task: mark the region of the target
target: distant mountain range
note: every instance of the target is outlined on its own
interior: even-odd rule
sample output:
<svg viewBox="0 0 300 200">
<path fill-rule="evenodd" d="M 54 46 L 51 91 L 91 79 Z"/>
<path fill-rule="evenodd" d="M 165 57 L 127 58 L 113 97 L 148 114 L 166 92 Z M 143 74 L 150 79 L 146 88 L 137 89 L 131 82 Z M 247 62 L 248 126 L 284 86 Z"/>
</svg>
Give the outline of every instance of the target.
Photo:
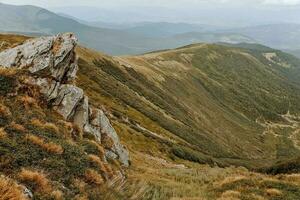
<svg viewBox="0 0 300 200">
<path fill-rule="evenodd" d="M 79 22 L 72 18 L 62 14 L 56 14 L 45 9 L 33 6 L 15 6 L 4 4 L 0 4 L 0 31 L 5 32 L 14 32 L 28 34 L 38 34 L 42 35 L 46 34 L 55 34 L 61 32 L 72 32 L 76 33 L 83 44 L 95 49 L 100 50 L 113 55 L 128 54 L 139 54 L 144 52 L 178 47 L 184 45 L 196 42 L 224 42 L 229 41 L 237 43 L 240 42 L 250 42 L 251 38 L 240 35 L 234 35 L 230 33 L 220 33 L 210 36 L 206 32 L 205 34 L 196 32 L 186 34 L 183 30 L 188 27 L 188 31 L 195 31 L 201 29 L 193 25 L 171 24 L 161 29 L 159 24 L 150 24 L 132 28 L 128 28 L 124 30 L 120 30 L 105 28 L 94 27 L 84 23 L 83 21 Z M 152 30 L 153 34 L 144 34 Z M 170 36 L 166 38 L 164 37 L 157 38 L 159 36 Z M 185 33 L 182 35 L 175 35 L 178 33 Z"/>
<path fill-rule="evenodd" d="M 259 26 L 233 29 L 224 29 L 224 27 L 220 27 L 205 25 L 182 23 L 156 22 L 126 23 L 100 22 L 102 21 L 90 22 L 70 16 L 69 14 L 61 13 L 56 14 L 45 9 L 33 6 L 15 6 L 0 3 L 0 32 L 13 32 L 33 35 L 47 35 L 56 34 L 62 32 L 74 32 L 79 38 L 82 44 L 94 49 L 99 50 L 112 55 L 137 54 L 164 49 L 170 49 L 194 43 L 216 43 L 220 42 L 233 43 L 259 43 L 280 49 L 291 50 L 300 49 L 300 40 L 298 36 L 300 32 L 300 25 L 296 24 L 283 24 Z"/>
</svg>

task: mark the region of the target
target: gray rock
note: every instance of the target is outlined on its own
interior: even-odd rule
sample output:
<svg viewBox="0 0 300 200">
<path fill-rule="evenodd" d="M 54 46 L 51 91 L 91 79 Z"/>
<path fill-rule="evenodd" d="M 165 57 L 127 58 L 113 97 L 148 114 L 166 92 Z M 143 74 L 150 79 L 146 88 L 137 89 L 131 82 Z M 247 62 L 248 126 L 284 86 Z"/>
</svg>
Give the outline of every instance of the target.
<svg viewBox="0 0 300 200">
<path fill-rule="evenodd" d="M 27 187 L 23 186 L 23 193 L 27 198 L 32 199 L 33 199 L 33 192 L 32 194 L 31 189 L 30 191 Z"/>
<path fill-rule="evenodd" d="M 118 158 L 118 155 L 117 155 L 113 152 L 109 150 L 106 150 L 105 155 L 105 156 L 108 160 L 111 159 L 113 160 Z"/>
<path fill-rule="evenodd" d="M 65 79 L 65 81 L 73 80 L 78 69 L 74 50 L 76 46 L 77 40 L 73 33 L 66 33 L 64 34 L 60 34 L 56 36 L 50 37 L 44 37 L 28 40 L 24 44 L 11 49 L 6 50 L 0 53 L 0 66 L 9 68 L 14 67 L 21 68 L 25 68 L 29 67 L 30 72 L 37 75 L 41 77 L 46 77 L 50 76 L 60 82 Z"/>
<path fill-rule="evenodd" d="M 95 127 L 88 123 L 88 124 L 85 125 L 83 130 L 85 134 L 92 135 L 95 139 L 97 142 L 101 143 L 101 133 L 99 128 Z"/>
<path fill-rule="evenodd" d="M 89 103 L 88 98 L 89 97 L 85 96 L 84 97 L 79 104 L 76 109 L 75 112 L 73 120 L 74 124 L 78 126 L 79 128 L 83 129 L 85 125 L 89 122 Z"/>
<path fill-rule="evenodd" d="M 54 107 L 55 105 L 55 110 L 59 113 L 66 119 L 70 119 L 73 115 L 76 107 L 83 98 L 84 96 L 83 91 L 82 89 L 75 86 L 74 85 L 64 84 L 59 87 L 59 91 L 58 95 L 53 104 Z"/>
<path fill-rule="evenodd" d="M 92 111 L 94 119 L 91 119 L 91 124 L 96 127 L 100 127 L 101 133 L 106 134 L 106 136 L 111 138 L 113 142 L 114 145 L 112 149 L 111 150 L 118 155 L 118 158 L 121 163 L 125 166 L 129 166 L 129 154 L 128 152 L 120 142 L 119 138 L 115 130 L 112 126 L 109 120 L 101 109 L 95 109 Z"/>
</svg>

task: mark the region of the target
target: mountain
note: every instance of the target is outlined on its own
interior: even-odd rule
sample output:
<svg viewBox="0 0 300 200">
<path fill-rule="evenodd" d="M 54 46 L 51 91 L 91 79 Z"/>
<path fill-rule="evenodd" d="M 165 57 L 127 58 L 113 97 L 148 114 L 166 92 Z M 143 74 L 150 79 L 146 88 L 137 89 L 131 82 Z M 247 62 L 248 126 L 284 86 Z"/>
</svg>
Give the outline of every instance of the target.
<svg viewBox="0 0 300 200">
<path fill-rule="evenodd" d="M 217 28 L 212 26 L 206 25 L 191 24 L 185 23 L 178 23 L 158 22 L 157 23 L 151 22 L 144 22 L 146 23 L 141 23 L 137 24 L 133 27 L 125 29 L 122 29 L 130 33 L 138 34 L 150 37 L 165 37 L 177 35 L 192 32 L 211 32 Z"/>
<path fill-rule="evenodd" d="M 74 127 L 74 134 L 69 134 L 69 126 L 76 122 L 75 118 L 69 118 L 67 123 L 58 111 L 65 106 L 73 108 L 76 95 L 67 102 L 52 107 L 56 101 L 46 102 L 39 90 L 32 85 L 32 79 L 50 79 L 47 68 L 32 77 L 26 68 L 22 70 L 11 70 L 0 68 L 1 119 L 0 150 L 1 156 L 0 185 L 1 191 L 20 191 L 20 186 L 24 186 L 32 192 L 35 198 L 45 198 L 132 199 L 145 199 L 198 198 L 202 199 L 239 198 L 249 199 L 258 198 L 272 199 L 274 195 L 279 199 L 298 199 L 300 192 L 298 159 L 299 153 L 299 117 L 300 107 L 299 66 L 300 60 L 283 52 L 257 44 L 195 44 L 175 49 L 155 52 L 137 56 L 109 56 L 78 45 L 76 51 L 79 69 L 76 80 L 68 81 L 68 77 L 74 77 L 74 73 L 64 73 L 63 69 L 76 69 L 68 65 L 60 65 L 60 68 L 54 68 L 64 75 L 61 84 L 69 84 L 73 87 L 82 89 L 90 107 L 103 110 L 128 151 L 130 156 L 130 167 L 122 169 L 116 160 L 108 160 L 109 166 L 127 175 L 113 179 L 108 179 L 108 186 L 100 181 L 99 159 L 92 155 L 103 155 L 100 147 L 93 142 L 95 137 L 80 134 L 80 127 Z M 2 51 L 23 43 L 28 37 L 12 35 L 0 35 L 0 62 L 11 63 L 1 57 Z M 49 152 L 62 152 L 48 146 L 60 144 L 65 153 L 58 155 Z M 55 42 L 50 52 L 57 54 L 62 46 Z M 104 139 L 105 148 L 111 148 L 109 140 Z M 68 54 L 70 58 L 63 61 L 73 63 L 72 54 Z M 28 84 L 18 88 L 15 81 Z M 75 106 L 75 111 L 80 112 L 85 107 Z M 275 175 L 281 172 L 288 173 L 293 171 L 292 175 Z M 18 64 L 26 64 L 24 55 Z M 107 165 L 104 175 L 111 173 Z M 281 164 L 287 160 L 289 164 Z M 64 98 L 71 94 L 67 92 Z M 96 115 L 92 113 L 91 120 Z M 42 59 L 44 63 L 48 60 Z"/>
<path fill-rule="evenodd" d="M 300 58 L 300 50 L 286 50 L 287 52 L 299 58 Z"/>
<path fill-rule="evenodd" d="M 300 48 L 300 40 L 298 36 L 300 33 L 300 24 L 295 24 L 285 23 L 283 24 L 273 24 L 257 26 L 248 27 L 244 28 L 236 29 L 229 30 L 232 32 L 247 35 L 247 36 L 255 39 L 259 43 L 279 49 L 289 49 L 291 50 Z"/>
<path fill-rule="evenodd" d="M 24 33 L 22 34 L 39 35 L 56 34 L 62 32 L 73 32 L 77 34 L 81 43 L 91 48 L 104 51 L 104 52 L 115 55 L 128 54 L 138 54 L 161 49 L 175 48 L 184 45 L 190 44 L 191 41 L 195 42 L 207 42 L 204 37 L 182 37 L 178 39 L 171 37 L 166 39 L 164 38 L 152 38 L 145 35 L 141 35 L 134 33 L 130 33 L 122 30 L 118 30 L 103 28 L 97 28 L 80 23 L 71 18 L 56 14 L 41 8 L 33 6 L 15 6 L 4 4 L 0 4 L 0 31 L 5 32 Z M 250 41 L 247 39 L 241 41 L 242 36 L 237 36 L 237 38 L 232 40 L 240 42 L 245 42 Z M 222 41 L 222 33 L 220 37 L 215 37 L 215 39 L 209 41 Z"/>
</svg>

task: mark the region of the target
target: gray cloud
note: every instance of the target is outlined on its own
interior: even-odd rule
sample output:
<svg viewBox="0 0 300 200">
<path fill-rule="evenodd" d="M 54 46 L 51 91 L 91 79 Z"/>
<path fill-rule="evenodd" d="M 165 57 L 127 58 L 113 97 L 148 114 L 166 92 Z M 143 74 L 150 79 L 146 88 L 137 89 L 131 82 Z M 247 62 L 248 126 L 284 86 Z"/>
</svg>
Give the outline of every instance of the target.
<svg viewBox="0 0 300 200">
<path fill-rule="evenodd" d="M 95 6 L 99 7 L 104 6 L 161 6 L 171 7 L 186 6 L 209 5 L 216 5 L 214 4 L 245 6 L 249 5 L 252 6 L 266 6 L 270 5 L 283 6 L 289 6 L 296 5 L 300 4 L 300 0 L 62 0 L 4 0 L 0 0 L 0 2 L 4 3 L 13 4 L 19 4 L 17 5 L 26 4 L 35 5 L 47 7 L 60 6 L 72 5 L 77 6 L 83 6 L 81 5 L 90 6 Z"/>
</svg>

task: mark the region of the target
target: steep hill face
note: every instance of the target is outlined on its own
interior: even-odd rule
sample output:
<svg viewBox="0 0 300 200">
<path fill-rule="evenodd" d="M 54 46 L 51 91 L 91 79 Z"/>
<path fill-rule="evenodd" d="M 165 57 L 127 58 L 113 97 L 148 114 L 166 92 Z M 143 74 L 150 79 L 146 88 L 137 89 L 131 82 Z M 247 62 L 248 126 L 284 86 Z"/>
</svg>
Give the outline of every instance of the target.
<svg viewBox="0 0 300 200">
<path fill-rule="evenodd" d="M 1 135 L 0 144 L 1 166 L 1 174 L 12 177 L 23 184 L 24 197 L 19 199 L 33 198 L 38 199 L 51 199 L 102 198 L 101 194 L 105 193 L 99 189 L 100 184 L 105 191 L 105 182 L 112 184 L 117 181 L 124 179 L 121 166 L 129 167 L 129 157 L 128 152 L 120 142 L 117 134 L 103 110 L 91 105 L 83 90 L 74 84 L 78 68 L 75 50 L 77 40 L 73 34 L 68 33 L 50 37 L 45 37 L 27 40 L 22 44 L 10 49 L 13 39 L 5 41 L 7 45 L 0 53 L 0 78 L 1 82 L 0 93 L 0 109 Z M 76 191 L 78 187 L 82 187 L 80 191 Z M 0 191 L 6 191 L 2 187 Z M 25 39 L 20 36 L 19 40 Z M 0 196 L 5 194 L 0 192 Z"/>
<path fill-rule="evenodd" d="M 83 55 L 79 62 L 81 67 L 80 82 L 85 89 L 97 88 L 97 92 L 122 104 L 117 106 L 110 102 L 108 103 L 118 114 L 127 116 L 141 125 L 143 120 L 138 116 L 134 116 L 131 109 L 153 122 L 160 129 L 148 126 L 147 129 L 160 134 L 176 136 L 183 144 L 188 143 L 191 148 L 204 154 L 212 156 L 223 162 L 238 163 L 243 160 L 244 165 L 258 165 L 266 163 L 266 160 L 273 160 L 296 156 L 299 154 L 297 126 L 300 105 L 298 100 L 300 92 L 297 82 L 297 77 L 299 73 L 299 60 L 282 52 L 268 48 L 253 45 L 236 47 L 229 47 L 214 45 L 198 44 L 174 50 L 150 53 L 140 56 L 111 58 L 103 56 L 93 57 L 90 62 L 86 61 Z M 94 78 L 86 83 L 85 78 L 90 76 Z M 87 56 L 87 51 L 81 53 Z M 94 72 L 89 71 L 93 66 Z M 116 83 L 108 86 L 110 82 Z"/>
</svg>

